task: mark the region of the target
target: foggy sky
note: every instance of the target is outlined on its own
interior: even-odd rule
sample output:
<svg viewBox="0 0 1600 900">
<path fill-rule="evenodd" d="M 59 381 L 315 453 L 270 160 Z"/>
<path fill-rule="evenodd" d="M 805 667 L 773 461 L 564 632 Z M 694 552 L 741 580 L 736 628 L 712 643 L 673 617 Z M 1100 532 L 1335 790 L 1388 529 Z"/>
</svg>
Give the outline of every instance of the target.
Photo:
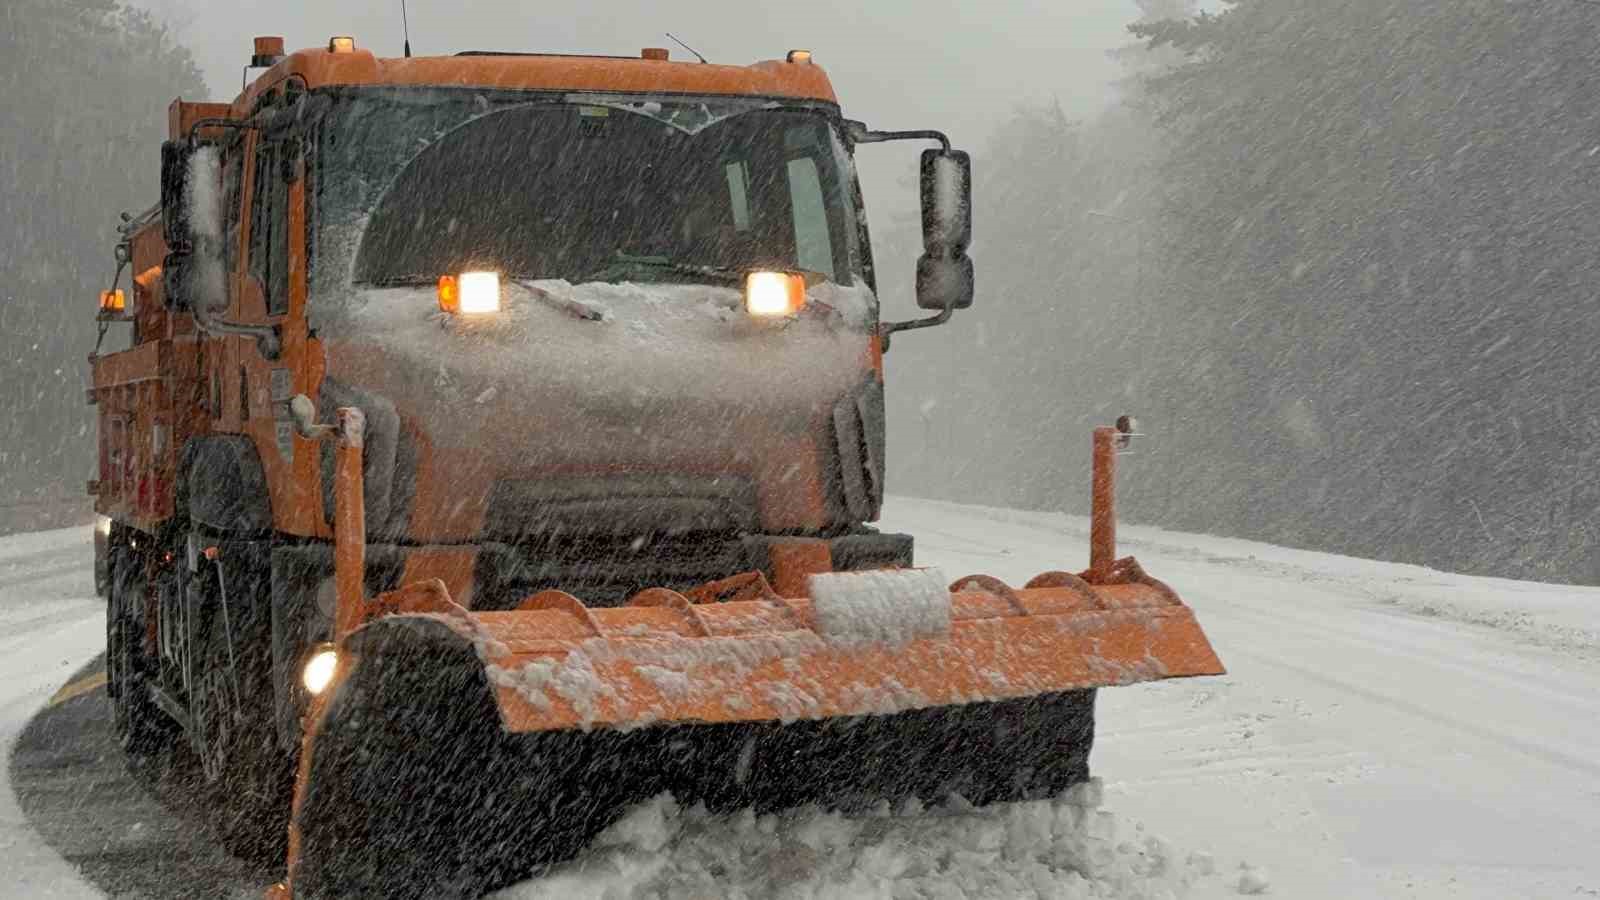
<svg viewBox="0 0 1600 900">
<path fill-rule="evenodd" d="M 832 80 L 845 114 L 880 129 L 941 128 L 983 166 L 983 146 L 992 130 L 1022 104 L 1057 101 L 1071 118 L 1090 118 L 1114 97 L 1110 82 L 1120 74 L 1106 51 L 1133 42 L 1125 27 L 1139 15 L 1133 0 L 1002 0 L 988 4 L 959 0 L 710 0 L 675 4 L 646 0 L 407 0 L 414 55 L 450 54 L 467 49 L 570 52 L 633 55 L 643 47 L 669 47 L 674 59 L 693 59 L 662 34 L 669 30 L 715 63 L 741 64 L 782 57 L 791 48 L 811 49 Z M 323 45 L 331 35 L 349 35 L 379 55 L 399 56 L 403 47 L 399 0 L 130 0 L 162 16 L 194 54 L 217 101 L 236 97 L 255 35 L 282 35 L 289 49 Z M 858 154 L 862 186 L 877 230 L 915 215 L 916 146 L 891 144 Z M 904 297 L 886 298 L 886 313 L 915 314 Z M 915 259 L 880 259 L 879 264 L 907 276 Z M 904 277 L 879 286 L 899 295 L 909 282 Z"/>
<path fill-rule="evenodd" d="M 965 0 L 719 0 L 680 4 L 631 0 L 408 0 L 413 51 L 419 55 L 482 49 L 634 54 L 644 46 L 671 46 L 674 58 L 690 58 L 661 34 L 670 30 L 714 62 L 740 64 L 782 56 L 790 48 L 811 48 L 834 81 L 846 114 L 882 128 L 943 127 L 957 142 L 976 149 L 993 126 L 1020 102 L 1058 99 L 1071 116 L 1090 116 L 1108 98 L 1107 81 L 1117 74 L 1104 52 L 1131 40 L 1123 28 L 1138 14 L 1131 0 L 1007 0 L 986 5 Z M 164 16 L 194 52 L 217 101 L 235 96 L 254 35 L 283 35 L 290 49 L 324 44 L 331 34 L 349 34 L 380 55 L 401 54 L 400 0 L 134 0 Z"/>
</svg>

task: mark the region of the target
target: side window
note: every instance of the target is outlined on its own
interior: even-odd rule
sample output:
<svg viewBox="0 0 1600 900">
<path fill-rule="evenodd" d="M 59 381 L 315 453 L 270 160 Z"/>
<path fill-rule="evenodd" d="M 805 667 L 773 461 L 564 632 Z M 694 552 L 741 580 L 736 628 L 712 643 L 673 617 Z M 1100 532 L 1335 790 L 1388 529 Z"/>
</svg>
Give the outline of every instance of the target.
<svg viewBox="0 0 1600 900">
<path fill-rule="evenodd" d="M 835 275 L 831 237 L 823 190 L 815 161 L 809 157 L 801 157 L 788 161 L 788 176 L 797 261 L 800 268 L 822 273 L 831 278 Z"/>
<path fill-rule="evenodd" d="M 258 144 L 255 163 L 250 249 L 250 274 L 259 280 L 264 292 L 268 316 L 282 315 L 288 310 L 287 215 L 288 186 L 280 171 L 281 149 L 278 145 Z"/>
<path fill-rule="evenodd" d="M 748 232 L 751 227 L 751 215 L 749 202 L 750 182 L 749 163 L 745 160 L 734 160 L 727 163 L 725 168 L 734 227 L 737 232 Z"/>
<path fill-rule="evenodd" d="M 282 174 L 282 166 L 287 160 L 281 148 L 279 152 L 274 154 L 274 165 L 269 177 L 273 216 L 271 221 L 269 270 L 266 285 L 268 316 L 285 315 L 288 311 L 289 297 L 288 246 L 288 224 L 289 182 Z"/>
<path fill-rule="evenodd" d="M 248 273 L 259 281 L 265 290 L 269 282 L 269 269 L 271 258 L 271 206 L 272 194 L 270 184 L 271 180 L 273 149 L 270 145 L 258 143 L 256 147 L 253 181 Z"/>
<path fill-rule="evenodd" d="M 237 271 L 242 217 L 241 205 L 244 170 L 243 144 L 239 141 L 223 164 L 223 190 L 224 244 L 223 249 L 226 273 L 232 274 Z"/>
</svg>

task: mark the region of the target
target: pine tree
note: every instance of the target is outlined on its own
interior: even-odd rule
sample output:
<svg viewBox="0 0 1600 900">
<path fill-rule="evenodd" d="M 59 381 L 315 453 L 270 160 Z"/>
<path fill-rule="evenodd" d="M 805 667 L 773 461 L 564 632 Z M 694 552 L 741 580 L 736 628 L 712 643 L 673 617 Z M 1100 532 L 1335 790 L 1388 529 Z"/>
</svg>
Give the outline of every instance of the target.
<svg viewBox="0 0 1600 900">
<path fill-rule="evenodd" d="M 95 296 L 111 279 L 118 212 L 149 207 L 157 198 L 157 171 L 167 103 L 175 96 L 202 94 L 202 81 L 186 49 L 176 45 L 149 15 L 111 0 L 9 0 L 0 10 L 0 92 L 8 99 L 0 108 L 0 208 L 8 213 L 0 227 L 0 499 L 0 507 L 62 498 L 77 503 L 95 457 L 91 410 L 84 405 L 85 358 L 95 343 Z M 8 523 L 5 510 L 0 508 L 0 527 L 38 525 L 33 522 Z"/>
</svg>

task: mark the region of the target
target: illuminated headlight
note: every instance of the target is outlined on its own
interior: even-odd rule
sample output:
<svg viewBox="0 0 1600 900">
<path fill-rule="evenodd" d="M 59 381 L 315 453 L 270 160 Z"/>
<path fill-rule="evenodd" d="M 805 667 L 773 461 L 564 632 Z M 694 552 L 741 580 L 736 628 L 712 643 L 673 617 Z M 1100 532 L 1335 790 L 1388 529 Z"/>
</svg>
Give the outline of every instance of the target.
<svg viewBox="0 0 1600 900">
<path fill-rule="evenodd" d="M 108 537 L 111 529 L 112 518 L 102 515 L 97 515 L 95 523 L 95 531 L 101 538 Z"/>
<path fill-rule="evenodd" d="M 761 317 L 785 317 L 797 314 L 805 305 L 805 284 L 802 276 L 783 272 L 759 271 L 747 275 L 745 297 L 747 310 L 751 315 Z"/>
<path fill-rule="evenodd" d="M 306 661 L 302 673 L 302 682 L 307 691 L 313 695 L 320 695 L 332 681 L 338 665 L 338 653 L 331 645 L 324 644 L 319 646 Z"/>
<path fill-rule="evenodd" d="M 474 315 L 489 314 L 499 311 L 501 305 L 500 274 L 492 271 L 463 272 L 459 277 L 446 275 L 440 278 L 437 293 L 440 309 L 445 312 Z"/>
</svg>

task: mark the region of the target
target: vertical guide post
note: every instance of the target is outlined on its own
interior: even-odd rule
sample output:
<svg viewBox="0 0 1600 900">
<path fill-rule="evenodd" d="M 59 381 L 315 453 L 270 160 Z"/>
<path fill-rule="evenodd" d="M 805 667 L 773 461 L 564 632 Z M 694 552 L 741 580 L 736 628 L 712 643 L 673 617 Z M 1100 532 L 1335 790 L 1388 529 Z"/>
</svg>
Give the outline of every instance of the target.
<svg viewBox="0 0 1600 900">
<path fill-rule="evenodd" d="M 336 450 L 335 481 L 335 574 L 336 595 L 335 641 L 341 641 L 362 624 L 364 616 L 365 545 L 364 502 L 362 463 L 364 438 L 364 414 L 359 408 L 339 408 L 338 413 L 338 442 Z"/>
<path fill-rule="evenodd" d="M 1109 575 L 1115 562 L 1116 546 L 1115 473 L 1117 429 L 1109 427 L 1099 427 L 1093 431 L 1092 481 L 1090 547 L 1090 581 L 1099 581 Z"/>
</svg>

